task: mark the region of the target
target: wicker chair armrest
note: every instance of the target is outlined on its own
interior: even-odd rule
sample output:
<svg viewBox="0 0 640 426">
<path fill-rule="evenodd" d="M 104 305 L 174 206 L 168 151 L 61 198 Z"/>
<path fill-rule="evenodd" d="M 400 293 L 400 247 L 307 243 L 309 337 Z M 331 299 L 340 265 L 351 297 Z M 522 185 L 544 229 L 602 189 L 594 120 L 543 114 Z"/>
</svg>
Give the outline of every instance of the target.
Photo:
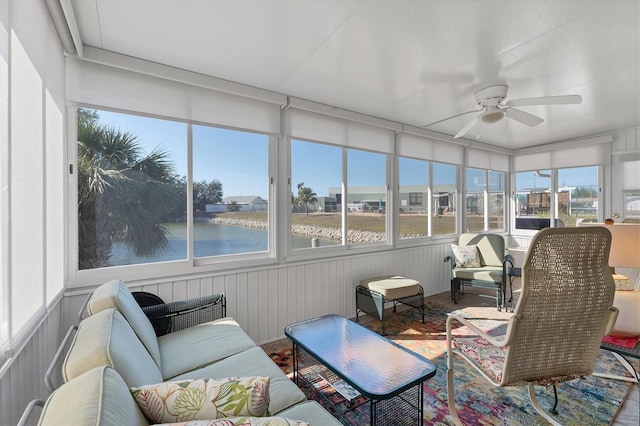
<svg viewBox="0 0 640 426">
<path fill-rule="evenodd" d="M 479 328 L 470 320 L 454 313 L 449 313 L 446 322 L 446 334 L 448 345 L 449 346 L 452 339 L 453 322 L 457 321 L 470 328 L 482 338 L 494 346 L 499 347 L 505 347 L 510 344 L 513 336 L 513 323 L 518 320 L 519 315 L 515 315 L 509 318 L 506 332 L 504 338 L 498 339 L 488 334 Z"/>
<path fill-rule="evenodd" d="M 607 320 L 608 320 L 607 323 L 604 335 L 606 336 L 612 332 L 616 323 L 619 312 L 619 309 L 615 307 L 611 307 L 609 313 Z"/>
<path fill-rule="evenodd" d="M 153 325 L 158 336 L 222 318 L 226 317 L 226 298 L 224 293 L 219 293 L 201 297 L 143 307 L 142 309 Z"/>
</svg>

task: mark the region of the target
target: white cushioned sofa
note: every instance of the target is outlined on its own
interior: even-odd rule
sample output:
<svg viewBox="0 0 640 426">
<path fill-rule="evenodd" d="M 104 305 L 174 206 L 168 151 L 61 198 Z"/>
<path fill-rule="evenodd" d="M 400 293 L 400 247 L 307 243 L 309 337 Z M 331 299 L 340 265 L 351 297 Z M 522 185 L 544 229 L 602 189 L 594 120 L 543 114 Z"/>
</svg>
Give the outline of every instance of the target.
<svg viewBox="0 0 640 426">
<path fill-rule="evenodd" d="M 151 323 L 123 281 L 113 281 L 101 285 L 92 295 L 87 305 L 88 317 L 81 321 L 76 334 L 70 345 L 62 366 L 63 385 L 51 395 L 43 409 L 40 424 L 146 424 L 147 419 L 134 409 L 135 402 L 128 388 L 165 382 L 194 379 L 265 376 L 269 377 L 269 415 L 299 420 L 320 425 L 341 425 L 338 421 L 317 403 L 306 400 L 305 395 L 243 330 L 236 321 L 228 317 L 187 328 L 157 337 Z M 112 403 L 122 407 L 126 414 L 120 414 L 114 423 L 109 413 L 95 414 L 97 407 L 109 407 Z M 65 418 L 66 406 L 81 407 L 77 416 Z M 84 421 L 95 416 L 96 421 Z"/>
<path fill-rule="evenodd" d="M 90 370 L 64 384 L 51 394 L 44 405 L 38 425 L 129 425 L 134 426 L 151 424 L 139 407 L 132 396 L 125 382 L 115 370 L 107 366 L 102 366 Z M 299 420 L 312 425 L 341 425 L 330 414 L 314 401 L 302 401 L 268 418 L 274 426 L 287 423 L 278 420 L 284 419 Z"/>
</svg>

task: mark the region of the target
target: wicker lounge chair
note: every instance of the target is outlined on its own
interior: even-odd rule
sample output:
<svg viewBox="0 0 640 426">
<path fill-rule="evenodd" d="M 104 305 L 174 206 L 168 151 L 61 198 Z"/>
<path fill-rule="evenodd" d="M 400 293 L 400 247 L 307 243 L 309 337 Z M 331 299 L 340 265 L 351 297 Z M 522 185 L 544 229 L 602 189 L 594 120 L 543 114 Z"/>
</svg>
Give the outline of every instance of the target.
<svg viewBox="0 0 640 426">
<path fill-rule="evenodd" d="M 558 424 L 539 404 L 534 393 L 534 385 L 551 385 L 592 374 L 603 336 L 613 328 L 619 310 L 612 306 L 615 289 L 613 279 L 607 263 L 611 240 L 610 232 L 604 228 L 588 227 L 584 228 L 551 228 L 540 231 L 532 240 L 528 254 L 523 266 L 521 294 L 513 316 L 508 320 L 505 335 L 491 336 L 476 326 L 473 320 L 452 312 L 447 319 L 447 339 L 448 355 L 447 384 L 449 409 L 456 424 L 462 424 L 455 407 L 454 384 L 454 354 L 461 356 L 495 386 L 527 386 L 532 404 L 540 415 L 553 424 Z M 472 335 L 458 336 L 454 328 L 456 322 L 469 327 Z"/>
</svg>

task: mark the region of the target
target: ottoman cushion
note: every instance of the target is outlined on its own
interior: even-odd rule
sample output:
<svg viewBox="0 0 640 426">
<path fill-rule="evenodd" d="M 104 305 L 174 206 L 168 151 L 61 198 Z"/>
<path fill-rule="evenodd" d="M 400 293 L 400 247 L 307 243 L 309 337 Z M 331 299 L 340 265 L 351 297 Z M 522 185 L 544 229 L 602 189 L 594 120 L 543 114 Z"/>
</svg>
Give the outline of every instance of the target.
<svg viewBox="0 0 640 426">
<path fill-rule="evenodd" d="M 385 299 L 390 300 L 400 299 L 416 295 L 420 293 L 421 289 L 419 282 L 413 279 L 405 278 L 401 276 L 383 276 L 379 277 L 369 278 L 360 281 L 359 285 L 370 290 L 380 293 Z"/>
</svg>

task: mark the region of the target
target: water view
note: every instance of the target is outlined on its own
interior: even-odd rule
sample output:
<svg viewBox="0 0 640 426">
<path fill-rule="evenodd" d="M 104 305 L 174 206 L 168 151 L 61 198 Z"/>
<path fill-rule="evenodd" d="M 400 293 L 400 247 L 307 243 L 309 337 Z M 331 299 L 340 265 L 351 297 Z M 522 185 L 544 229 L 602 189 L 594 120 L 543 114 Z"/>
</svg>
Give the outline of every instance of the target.
<svg viewBox="0 0 640 426">
<path fill-rule="evenodd" d="M 211 224 L 204 222 L 194 222 L 194 247 L 195 257 L 203 257 L 268 251 L 268 231 L 266 230 L 219 224 Z M 187 255 L 186 223 L 170 223 L 164 225 L 169 231 L 169 246 L 163 252 L 151 257 L 136 256 L 124 243 L 114 242 L 111 259 L 112 266 L 159 262 L 185 259 Z M 312 247 L 312 238 L 298 235 L 291 235 L 293 249 L 308 248 Z M 324 239 L 320 239 L 319 246 L 338 245 L 339 241 Z"/>
</svg>

